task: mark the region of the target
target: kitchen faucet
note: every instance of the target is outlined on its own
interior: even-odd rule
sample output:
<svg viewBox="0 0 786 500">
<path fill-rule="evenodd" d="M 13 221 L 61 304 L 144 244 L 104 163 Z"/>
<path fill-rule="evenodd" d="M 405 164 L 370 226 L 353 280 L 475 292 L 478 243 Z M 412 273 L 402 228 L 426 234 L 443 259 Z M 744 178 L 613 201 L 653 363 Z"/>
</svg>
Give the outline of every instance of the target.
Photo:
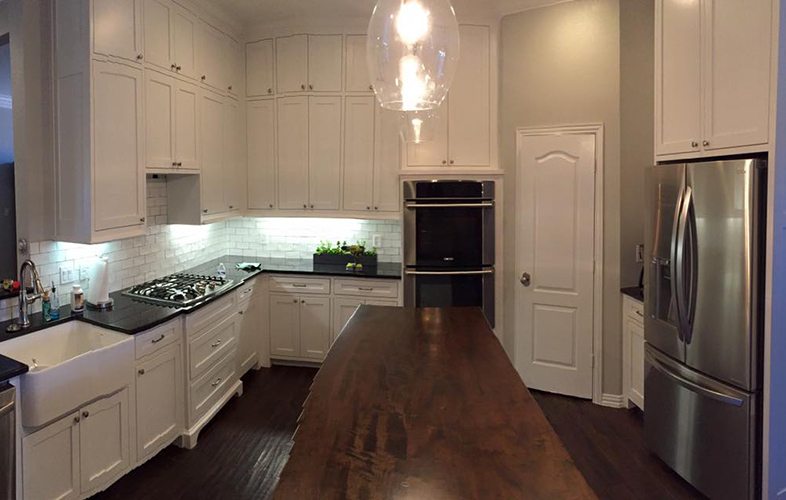
<svg viewBox="0 0 786 500">
<path fill-rule="evenodd" d="M 29 327 L 30 323 L 27 312 L 28 305 L 32 304 L 37 300 L 42 297 L 44 291 L 41 283 L 39 274 L 35 265 L 29 258 L 22 263 L 20 268 L 19 277 L 20 286 L 18 307 L 19 311 L 18 321 L 7 328 L 7 331 L 12 332 Z M 29 295 L 25 281 L 25 275 L 28 268 L 32 275 L 33 281 L 32 285 L 33 289 L 33 293 Z"/>
</svg>

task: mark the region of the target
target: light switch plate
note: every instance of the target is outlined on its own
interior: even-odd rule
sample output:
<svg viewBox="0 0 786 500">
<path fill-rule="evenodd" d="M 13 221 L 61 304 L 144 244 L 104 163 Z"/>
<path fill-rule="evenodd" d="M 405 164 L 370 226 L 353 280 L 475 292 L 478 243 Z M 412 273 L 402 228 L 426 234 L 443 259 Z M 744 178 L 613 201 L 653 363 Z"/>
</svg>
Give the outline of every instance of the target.
<svg viewBox="0 0 786 500">
<path fill-rule="evenodd" d="M 73 267 L 60 267 L 59 272 L 60 270 L 60 284 L 67 284 L 71 283 L 75 281 L 75 271 Z"/>
<path fill-rule="evenodd" d="M 372 246 L 375 248 L 380 248 L 382 245 L 382 239 L 381 235 L 377 234 L 374 234 L 372 238 Z"/>
<path fill-rule="evenodd" d="M 643 260 L 644 250 L 644 246 L 643 244 L 639 244 L 637 245 L 636 246 L 636 263 L 643 263 L 644 259 Z"/>
</svg>

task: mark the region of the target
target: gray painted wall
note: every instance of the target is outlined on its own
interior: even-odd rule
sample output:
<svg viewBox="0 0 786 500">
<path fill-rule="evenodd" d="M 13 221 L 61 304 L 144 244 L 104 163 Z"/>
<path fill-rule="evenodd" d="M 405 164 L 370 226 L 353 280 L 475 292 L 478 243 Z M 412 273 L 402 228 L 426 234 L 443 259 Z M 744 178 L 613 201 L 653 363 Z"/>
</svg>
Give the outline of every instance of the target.
<svg viewBox="0 0 786 500">
<path fill-rule="evenodd" d="M 9 163 L 13 162 L 13 115 L 11 107 L 6 104 L 7 99 L 12 96 L 11 87 L 10 46 L 8 43 L 3 43 L 0 39 L 0 164 Z M 0 33 L 1 38 L 4 33 Z"/>
</svg>

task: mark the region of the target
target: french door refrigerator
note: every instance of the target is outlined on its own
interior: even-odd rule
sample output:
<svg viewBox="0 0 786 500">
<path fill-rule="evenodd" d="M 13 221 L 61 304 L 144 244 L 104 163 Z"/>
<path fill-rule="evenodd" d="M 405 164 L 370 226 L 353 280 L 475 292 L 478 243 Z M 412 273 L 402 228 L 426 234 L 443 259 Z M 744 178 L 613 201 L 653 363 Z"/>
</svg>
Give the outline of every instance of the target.
<svg viewBox="0 0 786 500">
<path fill-rule="evenodd" d="M 676 472 L 710 498 L 744 499 L 758 497 L 760 475 L 762 306 L 764 258 L 766 161 L 757 158 L 720 161 L 658 165 L 652 168 L 648 180 L 649 193 L 646 237 L 645 346 L 645 398 L 644 429 L 647 446 Z"/>
</svg>

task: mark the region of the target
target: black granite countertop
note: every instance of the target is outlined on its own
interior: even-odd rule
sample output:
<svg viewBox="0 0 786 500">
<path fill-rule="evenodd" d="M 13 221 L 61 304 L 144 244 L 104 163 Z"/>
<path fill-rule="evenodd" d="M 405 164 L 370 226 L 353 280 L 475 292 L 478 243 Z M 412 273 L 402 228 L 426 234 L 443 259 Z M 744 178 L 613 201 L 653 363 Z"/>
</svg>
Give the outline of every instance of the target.
<svg viewBox="0 0 786 500">
<path fill-rule="evenodd" d="M 627 287 L 621 288 L 621 292 L 626 295 L 643 303 L 644 299 L 644 291 L 643 287 L 635 286 L 633 287 Z"/>
<path fill-rule="evenodd" d="M 0 384 L 12 378 L 25 373 L 29 370 L 27 365 L 1 355 L 0 356 Z"/>
</svg>

